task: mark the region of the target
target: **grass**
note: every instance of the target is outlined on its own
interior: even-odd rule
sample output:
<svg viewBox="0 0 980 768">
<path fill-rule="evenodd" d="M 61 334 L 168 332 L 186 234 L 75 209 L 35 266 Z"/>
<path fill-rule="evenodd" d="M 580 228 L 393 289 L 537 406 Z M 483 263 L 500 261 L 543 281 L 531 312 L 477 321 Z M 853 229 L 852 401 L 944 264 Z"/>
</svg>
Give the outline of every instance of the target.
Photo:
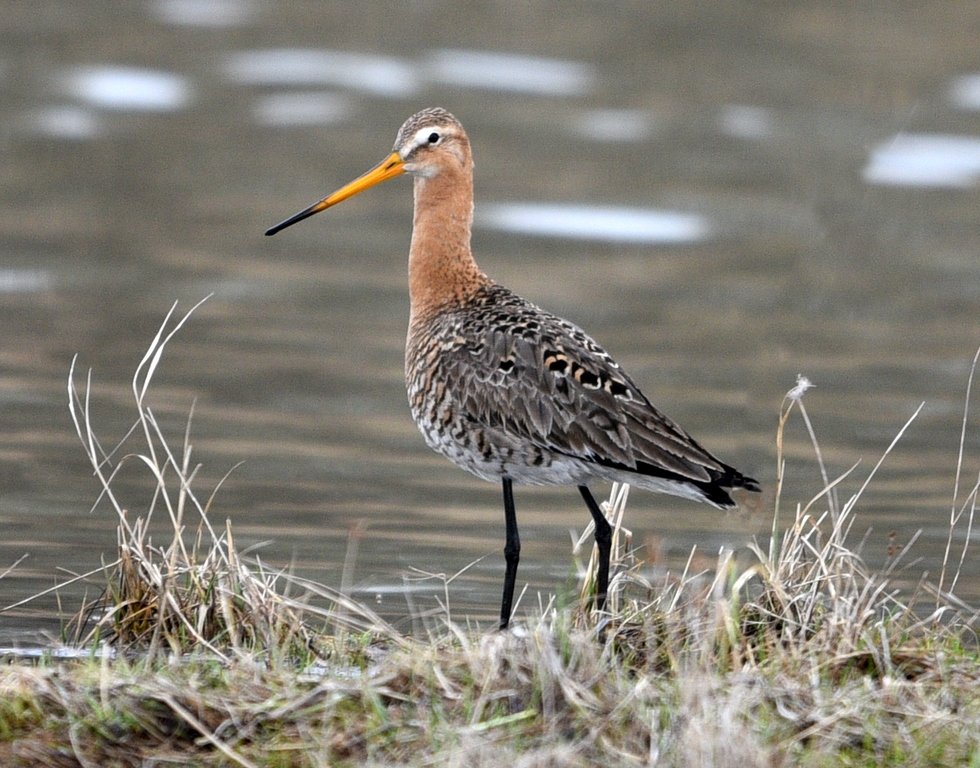
<svg viewBox="0 0 980 768">
<path fill-rule="evenodd" d="M 869 766 L 980 765 L 980 668 L 975 634 L 977 617 L 952 592 L 971 532 L 978 488 L 962 494 L 963 455 L 957 466 L 947 552 L 938 585 L 921 584 L 906 598 L 891 582 L 910 544 L 877 573 L 866 568 L 850 539 L 859 501 L 876 468 L 849 495 L 850 476 L 830 480 L 804 404 L 805 381 L 790 391 L 781 411 L 776 442 L 778 468 L 771 538 L 751 549 L 752 562 L 737 564 L 732 552 L 722 552 L 713 571 L 662 577 L 652 584 L 631 552 L 629 532 L 622 526 L 628 488 L 614 488 L 607 509 L 617 531 L 615 574 L 607 614 L 596 618 L 586 610 L 592 580 L 585 566 L 582 595 L 560 610 L 551 605 L 508 632 L 480 631 L 450 621 L 429 624 L 425 636 L 405 636 L 344 595 L 239 554 L 230 525 L 214 526 L 209 519 L 209 501 L 195 493 L 189 426 L 175 451 L 152 414 L 146 395 L 167 344 L 191 313 L 162 327 L 134 375 L 135 426 L 114 450 L 104 450 L 90 419 L 91 376 L 79 392 L 73 367 L 69 385 L 72 417 L 108 505 L 116 511 L 118 558 L 90 575 L 105 591 L 82 606 L 67 628 L 79 658 L 10 659 L 0 670 L 0 766 L 187 766 L 460 765 Z M 784 428 L 798 413 L 810 435 L 825 484 L 811 500 L 788 511 L 782 497 Z M 134 520 L 111 490 L 119 468 L 129 462 L 145 466 L 153 500 Z M 148 534 L 155 517 L 164 519 L 170 538 L 158 546 Z"/>
</svg>

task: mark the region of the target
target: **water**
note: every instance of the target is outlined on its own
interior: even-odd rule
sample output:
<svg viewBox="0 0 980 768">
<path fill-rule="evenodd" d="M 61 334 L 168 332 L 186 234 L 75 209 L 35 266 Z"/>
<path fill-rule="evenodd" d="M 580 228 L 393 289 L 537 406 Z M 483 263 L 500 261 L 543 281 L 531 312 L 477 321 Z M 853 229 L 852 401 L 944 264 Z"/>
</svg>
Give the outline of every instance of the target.
<svg viewBox="0 0 980 768">
<path fill-rule="evenodd" d="M 588 328 L 620 360 L 653 400 L 720 456 L 763 481 L 767 497 L 738 515 L 636 491 L 627 524 L 661 568 L 681 568 L 694 544 L 711 560 L 721 546 L 739 547 L 768 530 L 775 469 L 774 427 L 780 402 L 801 371 L 817 384 L 805 400 L 833 476 L 860 462 L 840 492 L 853 493 L 920 402 L 925 408 L 864 493 L 855 528 L 873 565 L 921 529 L 905 578 L 938 573 L 945 544 L 970 360 L 980 342 L 977 143 L 980 139 L 976 4 L 952 3 L 930 8 L 772 3 L 757 7 L 580 7 L 557 16 L 526 6 L 417 4 L 388 9 L 324 3 L 269 6 L 243 0 L 203 4 L 162 0 L 151 3 L 12 6 L 0 21 L 4 206 L 0 210 L 0 569 L 0 604 L 10 604 L 114 557 L 114 519 L 99 495 L 67 412 L 67 374 L 73 355 L 93 372 L 92 415 L 106 448 L 123 438 L 135 415 L 129 379 L 172 302 L 184 309 L 212 293 L 165 352 L 149 401 L 174 446 L 180 444 L 190 408 L 199 495 L 212 501 L 212 520 L 231 519 L 239 547 L 254 547 L 265 561 L 337 587 L 351 535 L 357 535 L 354 593 L 394 620 L 436 606 L 439 581 L 414 581 L 416 569 L 450 575 L 479 560 L 449 586 L 454 616 L 494 617 L 499 599 L 503 527 L 498 488 L 471 478 L 427 451 L 408 416 L 401 377 L 407 310 L 405 264 L 411 221 L 410 183 L 397 180 L 269 240 L 263 230 L 373 165 L 389 150 L 401 120 L 422 106 L 445 105 L 467 125 L 476 153 L 478 219 L 473 242 L 482 266 L 505 285 Z M 581 530 L 589 517 L 572 489 L 518 489 L 528 605 L 564 584 L 571 569 L 568 529 Z M 822 485 L 801 421 L 789 426 L 787 504 L 805 503 Z M 30 638 L 59 629 L 54 597 L 0 615 L 2 638 Z M 133 516 L 145 509 L 152 483 L 134 460 L 117 477 L 118 494 Z M 970 417 L 961 500 L 977 476 L 980 432 Z M 980 578 L 975 558 L 969 558 L 957 592 L 977 602 Z M 87 587 L 75 584 L 61 595 L 66 612 Z"/>
</svg>

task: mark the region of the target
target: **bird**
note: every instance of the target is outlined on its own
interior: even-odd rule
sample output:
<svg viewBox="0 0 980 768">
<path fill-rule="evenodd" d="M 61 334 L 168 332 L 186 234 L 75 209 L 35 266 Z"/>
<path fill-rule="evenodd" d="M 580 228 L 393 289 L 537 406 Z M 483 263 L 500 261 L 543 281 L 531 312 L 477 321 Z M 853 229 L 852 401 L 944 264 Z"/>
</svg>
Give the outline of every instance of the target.
<svg viewBox="0 0 980 768">
<path fill-rule="evenodd" d="M 598 557 L 594 609 L 604 611 L 608 587 L 612 529 L 590 489 L 590 483 L 615 481 L 728 509 L 735 507 L 730 490 L 760 491 L 759 482 L 716 458 L 650 402 L 634 381 L 603 347 L 577 325 L 542 309 L 489 278 L 476 263 L 470 246 L 473 215 L 473 157 L 470 140 L 460 121 L 443 108 L 427 108 L 409 117 L 399 129 L 391 153 L 374 168 L 264 232 L 269 236 L 392 178 L 408 173 L 414 180 L 414 215 L 408 262 L 410 310 L 405 359 L 405 378 L 411 414 L 429 447 L 479 478 L 502 484 L 505 530 L 505 574 L 499 628 L 504 631 L 510 623 L 521 547 L 512 485 L 576 485 L 593 521 Z"/>
</svg>

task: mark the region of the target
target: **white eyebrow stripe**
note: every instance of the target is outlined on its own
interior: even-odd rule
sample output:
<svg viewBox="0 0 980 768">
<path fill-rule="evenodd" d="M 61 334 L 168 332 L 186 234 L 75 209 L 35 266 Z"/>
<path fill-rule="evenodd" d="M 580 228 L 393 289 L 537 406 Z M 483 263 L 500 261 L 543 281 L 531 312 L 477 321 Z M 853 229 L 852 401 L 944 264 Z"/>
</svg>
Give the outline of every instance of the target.
<svg viewBox="0 0 980 768">
<path fill-rule="evenodd" d="M 419 128 L 412 143 L 414 148 L 427 144 L 429 135 L 434 132 L 435 132 L 432 126 Z"/>
</svg>

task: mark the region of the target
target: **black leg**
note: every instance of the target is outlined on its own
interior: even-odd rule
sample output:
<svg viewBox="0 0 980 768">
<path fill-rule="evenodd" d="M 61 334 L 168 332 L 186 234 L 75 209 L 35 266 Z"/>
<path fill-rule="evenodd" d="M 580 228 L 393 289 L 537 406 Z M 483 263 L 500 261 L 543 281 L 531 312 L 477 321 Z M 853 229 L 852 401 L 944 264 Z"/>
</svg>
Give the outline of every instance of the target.
<svg viewBox="0 0 980 768">
<path fill-rule="evenodd" d="M 579 485 L 579 490 L 593 518 L 595 530 L 595 540 L 599 555 L 596 596 L 596 610 L 602 611 L 605 605 L 608 590 L 610 557 L 612 538 L 612 529 L 587 486 Z"/>
<path fill-rule="evenodd" d="M 501 610 L 500 629 L 506 629 L 510 620 L 515 588 L 516 576 L 520 553 L 520 544 L 511 478 L 504 477 L 502 481 L 506 531 L 506 536 L 504 552 L 506 567 Z"/>
</svg>

